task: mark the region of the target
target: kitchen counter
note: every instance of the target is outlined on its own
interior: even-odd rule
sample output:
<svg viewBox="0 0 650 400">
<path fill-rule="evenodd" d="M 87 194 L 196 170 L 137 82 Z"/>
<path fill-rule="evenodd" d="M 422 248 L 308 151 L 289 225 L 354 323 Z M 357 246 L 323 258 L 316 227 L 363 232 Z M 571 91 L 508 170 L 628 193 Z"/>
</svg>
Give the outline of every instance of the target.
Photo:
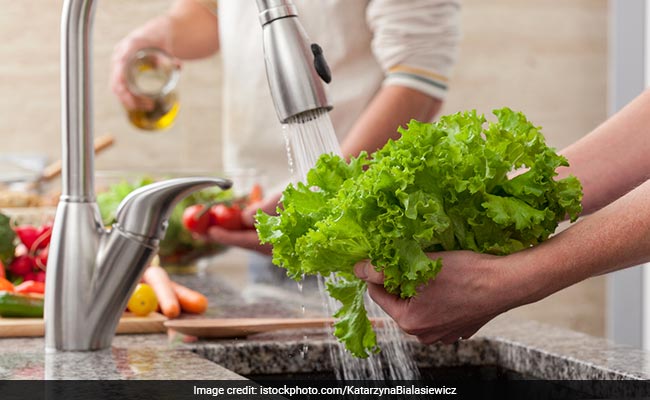
<svg viewBox="0 0 650 400">
<path fill-rule="evenodd" d="M 17 379 L 94 379 L 129 380 L 147 379 L 164 380 L 242 380 L 244 376 L 332 371 L 329 352 L 334 340 L 327 330 L 313 329 L 253 335 L 247 339 L 185 342 L 179 335 L 117 335 L 111 348 L 100 352 L 43 353 L 43 338 L 0 339 L 0 380 Z M 488 324 L 473 338 L 450 346 L 438 345 L 425 346 L 410 338 L 406 338 L 413 357 L 420 368 L 433 368 L 443 366 L 471 366 L 494 365 L 532 377 L 553 380 L 563 379 L 612 380 L 650 380 L 650 353 L 624 346 L 617 345 L 583 334 L 528 321 L 518 321 L 503 315 Z M 282 287 L 251 283 L 245 267 L 247 262 L 241 253 L 214 258 L 209 265 L 200 265 L 197 273 L 175 276 L 175 280 L 208 294 L 211 305 L 206 317 L 251 316 L 277 317 L 323 315 L 314 285 L 300 291 L 294 283 Z"/>
</svg>

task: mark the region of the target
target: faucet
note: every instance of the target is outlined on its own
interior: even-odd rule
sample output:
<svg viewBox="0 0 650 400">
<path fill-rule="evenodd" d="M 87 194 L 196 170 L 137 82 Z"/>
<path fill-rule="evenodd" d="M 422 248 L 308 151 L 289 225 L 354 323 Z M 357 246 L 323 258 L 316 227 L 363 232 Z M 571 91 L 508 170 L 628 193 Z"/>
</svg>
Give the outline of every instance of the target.
<svg viewBox="0 0 650 400">
<path fill-rule="evenodd" d="M 178 202 L 193 191 L 215 185 L 227 190 L 232 184 L 229 180 L 205 177 L 171 179 L 142 187 L 125 198 L 118 208 L 115 224 L 108 230 L 103 227 L 94 192 L 94 168 L 91 71 L 91 32 L 96 0 L 64 0 L 61 27 L 62 151 L 62 192 L 56 212 L 48 258 L 45 309 L 45 350 L 99 350 L 110 346 L 117 325 L 128 300 L 148 263 L 158 250 L 159 242 L 164 236 L 171 211 Z"/>
<path fill-rule="evenodd" d="M 257 0 L 259 19 L 263 29 L 263 40 L 264 54 L 267 76 L 277 115 L 281 123 L 311 119 L 309 113 L 318 110 L 330 111 L 333 107 L 327 96 L 323 82 L 330 83 L 331 79 L 331 73 L 320 46 L 310 41 L 299 20 L 296 6 L 289 0 Z"/>
</svg>

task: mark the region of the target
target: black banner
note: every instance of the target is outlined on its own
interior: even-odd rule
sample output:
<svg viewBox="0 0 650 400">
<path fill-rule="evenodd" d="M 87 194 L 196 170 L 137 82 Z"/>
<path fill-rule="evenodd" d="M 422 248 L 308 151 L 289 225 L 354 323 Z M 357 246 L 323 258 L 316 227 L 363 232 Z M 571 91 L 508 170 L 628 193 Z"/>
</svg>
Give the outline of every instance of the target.
<svg viewBox="0 0 650 400">
<path fill-rule="evenodd" d="M 0 400 L 60 400 L 97 399 L 101 400 L 132 399 L 235 399 L 239 400 L 274 399 L 361 399 L 497 399 L 501 400 L 514 399 L 534 400 L 539 399 L 601 399 L 650 398 L 650 381 L 547 381 L 543 380 L 447 381 L 348 381 L 322 380 L 273 380 L 252 381 L 30 381 L 0 381 Z"/>
</svg>

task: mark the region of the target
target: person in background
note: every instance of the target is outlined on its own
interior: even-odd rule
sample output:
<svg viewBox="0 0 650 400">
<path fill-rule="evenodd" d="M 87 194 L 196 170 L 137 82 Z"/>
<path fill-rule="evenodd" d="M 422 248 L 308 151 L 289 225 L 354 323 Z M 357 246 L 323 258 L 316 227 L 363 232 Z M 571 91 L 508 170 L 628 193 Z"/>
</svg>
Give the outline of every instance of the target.
<svg viewBox="0 0 650 400">
<path fill-rule="evenodd" d="M 543 299 L 557 291 L 588 278 L 644 263 L 650 261 L 650 132 L 650 88 L 589 134 L 561 152 L 568 160 L 571 166 L 558 169 L 560 179 L 571 174 L 580 179 L 584 189 L 583 205 L 586 216 L 574 225 L 541 244 L 507 256 L 496 256 L 465 251 L 438 252 L 429 255 L 432 259 L 441 258 L 444 266 L 436 279 L 424 286 L 414 298 L 404 300 L 385 291 L 383 287 L 383 275 L 365 260 L 355 265 L 355 274 L 368 283 L 369 294 L 398 324 L 404 331 L 415 336 L 425 344 L 440 341 L 451 343 L 471 336 L 487 322 L 507 310 Z"/>
<path fill-rule="evenodd" d="M 356 155 L 363 150 L 371 152 L 381 147 L 390 138 L 398 138 L 397 127 L 413 119 L 429 121 L 439 112 L 447 91 L 449 75 L 456 58 L 460 34 L 460 6 L 458 0 L 294 0 L 302 24 L 311 40 L 321 45 L 332 72 L 333 79 L 328 89 L 335 109 L 330 113 L 344 156 Z M 243 214 L 245 224 L 252 228 L 254 212 L 260 207 L 269 213 L 275 210 L 280 192 L 291 180 L 283 134 L 275 112 L 266 77 L 262 41 L 262 32 L 255 0 L 177 0 L 167 13 L 155 18 L 129 34 L 115 47 L 112 63 L 111 85 L 114 92 L 128 110 L 139 107 L 134 97 L 127 89 L 125 78 L 125 64 L 132 54 L 145 47 L 157 47 L 182 60 L 200 59 L 221 51 L 223 74 L 222 150 L 225 171 L 250 170 L 264 171 L 270 195 L 265 200 L 246 209 Z M 269 253 L 270 248 L 261 246 L 255 230 L 233 231 L 212 227 L 206 239 Z"/>
</svg>

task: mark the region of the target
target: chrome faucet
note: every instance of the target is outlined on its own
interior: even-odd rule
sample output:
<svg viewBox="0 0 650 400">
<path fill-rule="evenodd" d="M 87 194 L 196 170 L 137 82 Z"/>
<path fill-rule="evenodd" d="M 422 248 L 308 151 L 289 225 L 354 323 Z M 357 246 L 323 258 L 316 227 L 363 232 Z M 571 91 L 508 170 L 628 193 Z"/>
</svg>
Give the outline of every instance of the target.
<svg viewBox="0 0 650 400">
<path fill-rule="evenodd" d="M 47 350 L 96 350 L 109 347 L 118 323 L 129 297 L 147 265 L 157 251 L 159 242 L 164 237 L 170 212 L 178 202 L 193 191 L 215 185 L 225 189 L 231 186 L 231 181 L 215 178 L 181 178 L 155 183 L 138 189 L 125 198 L 118 210 L 115 224 L 107 231 L 103 226 L 95 199 L 94 184 L 91 66 L 91 32 L 96 0 L 66 0 L 63 7 L 61 30 L 62 148 L 62 192 L 56 213 L 49 253 L 45 308 L 45 341 Z"/>
<path fill-rule="evenodd" d="M 281 123 L 286 123 L 297 117 L 316 110 L 331 110 L 332 106 L 326 94 L 324 83 L 331 83 L 331 73 L 320 46 L 310 41 L 299 20 L 297 9 L 291 0 L 257 0 L 259 19 L 263 29 L 263 41 L 265 61 L 268 81 L 278 117 Z"/>
</svg>

